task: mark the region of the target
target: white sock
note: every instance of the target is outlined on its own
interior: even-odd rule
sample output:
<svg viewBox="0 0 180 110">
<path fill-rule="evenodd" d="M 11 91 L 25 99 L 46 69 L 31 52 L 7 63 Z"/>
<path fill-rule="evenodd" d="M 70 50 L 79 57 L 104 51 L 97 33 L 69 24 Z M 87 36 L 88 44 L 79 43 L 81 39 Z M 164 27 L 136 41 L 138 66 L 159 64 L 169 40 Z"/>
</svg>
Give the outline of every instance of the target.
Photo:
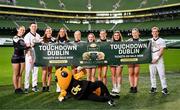
<svg viewBox="0 0 180 110">
<path fill-rule="evenodd" d="M 116 89 L 118 93 L 121 91 L 121 84 L 117 84 L 117 85 Z"/>
<path fill-rule="evenodd" d="M 115 92 L 116 90 L 116 84 L 113 84 L 113 86 L 112 91 Z"/>
</svg>

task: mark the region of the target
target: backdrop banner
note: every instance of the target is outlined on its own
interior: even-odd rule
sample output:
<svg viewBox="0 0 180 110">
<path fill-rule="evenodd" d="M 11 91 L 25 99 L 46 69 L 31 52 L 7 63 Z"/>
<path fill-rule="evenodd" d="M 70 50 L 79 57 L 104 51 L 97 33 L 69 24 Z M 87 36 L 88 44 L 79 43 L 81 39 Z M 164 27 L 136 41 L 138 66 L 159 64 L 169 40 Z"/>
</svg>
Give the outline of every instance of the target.
<svg viewBox="0 0 180 110">
<path fill-rule="evenodd" d="M 118 42 L 92 43 L 75 43 L 57 44 L 59 43 L 44 44 L 36 43 L 34 49 L 35 49 L 36 59 L 35 63 L 39 66 L 77 66 L 79 65 L 84 66 L 111 65 L 132 64 L 141 64 L 150 63 L 152 59 L 151 54 L 151 42 L 149 41 L 138 41 L 134 42 Z"/>
</svg>

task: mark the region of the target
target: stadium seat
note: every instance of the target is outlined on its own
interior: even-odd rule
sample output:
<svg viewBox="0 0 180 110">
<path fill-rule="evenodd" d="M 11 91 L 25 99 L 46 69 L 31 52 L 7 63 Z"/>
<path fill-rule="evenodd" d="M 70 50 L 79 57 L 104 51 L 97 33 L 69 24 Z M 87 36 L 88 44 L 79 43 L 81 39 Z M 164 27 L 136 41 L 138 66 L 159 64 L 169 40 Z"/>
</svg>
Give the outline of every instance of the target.
<svg viewBox="0 0 180 110">
<path fill-rule="evenodd" d="M 164 0 L 116 0 L 110 1 L 112 0 L 91 0 L 92 10 L 93 11 L 111 11 L 113 10 L 113 6 L 119 3 L 118 5 L 119 5 L 116 10 L 123 10 L 132 9 L 143 8 L 156 6 L 170 4 L 179 3 L 179 0 L 165 0 L 165 2 L 161 2 Z M 41 3 L 40 5 L 40 1 L 43 1 L 45 3 L 46 7 L 46 8 L 53 9 L 63 9 L 70 10 L 81 11 L 85 11 L 89 10 L 87 8 L 88 1 L 86 0 L 53 0 L 53 2 L 50 0 L 16 0 L 16 5 L 19 6 L 33 7 L 40 8 L 45 8 L 43 4 Z M 60 3 L 64 3 L 63 4 L 65 7 L 66 8 L 60 7 Z M 1 2 L 0 0 L 0 4 L 7 4 L 9 3 Z M 142 2 L 145 1 L 147 2 Z M 103 2 L 103 7 L 102 5 Z M 104 8 L 105 7 L 107 8 Z"/>
</svg>

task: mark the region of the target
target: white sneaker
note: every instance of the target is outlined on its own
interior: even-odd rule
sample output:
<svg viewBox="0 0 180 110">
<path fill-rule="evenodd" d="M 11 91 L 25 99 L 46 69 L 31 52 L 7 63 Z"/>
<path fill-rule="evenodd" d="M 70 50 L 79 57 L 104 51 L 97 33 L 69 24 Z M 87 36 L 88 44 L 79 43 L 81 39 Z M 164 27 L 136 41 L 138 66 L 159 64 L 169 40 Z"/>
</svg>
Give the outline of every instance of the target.
<svg viewBox="0 0 180 110">
<path fill-rule="evenodd" d="M 120 93 L 121 89 L 121 84 L 119 84 L 118 86 L 117 84 L 116 91 L 118 93 Z"/>
<path fill-rule="evenodd" d="M 116 88 L 115 91 L 115 92 L 119 94 L 120 92 L 120 88 Z"/>
<path fill-rule="evenodd" d="M 110 91 L 115 92 L 116 90 L 116 88 L 112 88 L 112 90 Z"/>
<path fill-rule="evenodd" d="M 119 93 L 115 92 L 116 91 L 112 91 L 111 90 L 110 95 L 114 97 L 119 96 Z"/>
</svg>

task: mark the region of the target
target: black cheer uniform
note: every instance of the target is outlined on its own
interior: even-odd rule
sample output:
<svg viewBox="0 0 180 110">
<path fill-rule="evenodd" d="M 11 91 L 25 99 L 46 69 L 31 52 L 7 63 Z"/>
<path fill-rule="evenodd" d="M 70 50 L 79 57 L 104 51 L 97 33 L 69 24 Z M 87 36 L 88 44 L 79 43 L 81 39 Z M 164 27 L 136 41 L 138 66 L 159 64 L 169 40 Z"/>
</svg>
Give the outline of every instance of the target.
<svg viewBox="0 0 180 110">
<path fill-rule="evenodd" d="M 14 36 L 13 39 L 14 53 L 12 56 L 11 61 L 11 63 L 24 63 L 25 61 L 25 55 L 24 51 L 26 48 L 26 46 L 23 38 L 19 36 Z"/>
</svg>

